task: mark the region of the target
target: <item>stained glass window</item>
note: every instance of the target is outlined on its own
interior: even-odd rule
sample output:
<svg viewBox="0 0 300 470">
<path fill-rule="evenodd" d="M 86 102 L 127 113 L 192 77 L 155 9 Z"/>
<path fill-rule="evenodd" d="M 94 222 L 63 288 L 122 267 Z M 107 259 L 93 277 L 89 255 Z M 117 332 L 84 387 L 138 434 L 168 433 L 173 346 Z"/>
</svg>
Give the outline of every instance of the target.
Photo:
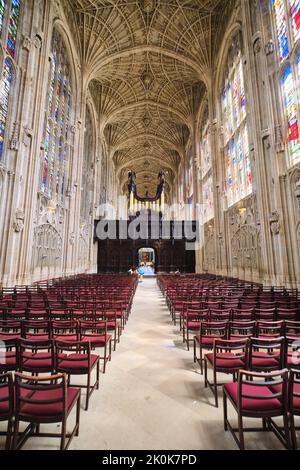
<svg viewBox="0 0 300 470">
<path fill-rule="evenodd" d="M 86 113 L 85 131 L 84 150 L 83 160 L 82 177 L 81 186 L 82 190 L 81 197 L 81 218 L 88 222 L 91 205 L 93 201 L 93 173 L 92 168 L 94 148 L 93 129 L 93 125 L 91 113 L 88 107 Z"/>
<path fill-rule="evenodd" d="M 7 47 L 7 51 L 10 55 L 10 56 L 14 58 L 15 56 L 15 51 L 17 35 L 19 19 L 20 17 L 20 0 L 12 0 L 11 12 L 9 20 L 8 32 Z"/>
<path fill-rule="evenodd" d="M 2 77 L 0 84 L 0 161 L 3 157 L 4 143 L 5 131 L 7 118 L 8 114 L 9 98 L 13 77 L 13 67 L 11 62 L 8 58 L 5 60 L 4 67 Z"/>
<path fill-rule="evenodd" d="M 210 129 L 208 115 L 208 108 L 203 118 L 204 123 L 202 127 L 200 147 L 201 168 L 202 190 L 203 214 L 203 223 L 205 224 L 214 217 L 214 203 L 213 184 L 212 169 L 211 146 L 211 142 Z"/>
<path fill-rule="evenodd" d="M 3 26 L 3 22 L 5 13 L 6 1 L 4 0 L 0 0 L 0 37 L 2 36 Z"/>
<path fill-rule="evenodd" d="M 299 39 L 300 37 L 300 0 L 289 0 L 290 6 L 290 11 L 292 19 L 293 36 L 295 41 Z"/>
<path fill-rule="evenodd" d="M 290 51 L 289 45 L 288 34 L 288 25 L 286 12 L 285 1 L 283 0 L 271 0 L 271 3 L 274 14 L 278 44 L 279 48 L 280 58 L 281 61 L 285 59 L 288 55 Z"/>
<path fill-rule="evenodd" d="M 297 105 L 297 96 L 295 83 L 293 75 L 292 65 L 288 64 L 285 69 L 282 79 L 282 85 L 284 97 L 284 103 L 285 111 L 288 123 L 288 140 L 292 163 L 293 164 L 299 159 L 300 155 L 299 123 Z"/>
<path fill-rule="evenodd" d="M 252 193 L 252 176 L 249 155 L 249 145 L 247 115 L 247 103 L 245 89 L 244 75 L 242 59 L 240 50 L 236 48 L 235 52 L 231 51 L 235 58 L 232 62 L 231 68 L 226 78 L 224 92 L 222 99 L 225 152 L 226 188 L 226 193 L 229 207 L 235 204 Z"/>
<path fill-rule="evenodd" d="M 7 53 L 14 59 L 20 12 L 20 0 L 12 0 L 9 2 L 6 0 L 0 0 L 0 37 L 5 44 L 7 36 Z M 9 101 L 13 78 L 13 64 L 7 56 L 3 63 L 2 75 L 0 83 L 0 161 L 3 157 L 5 136 L 9 107 Z M 6 9 L 10 5 L 10 14 L 8 24 L 4 21 Z"/>
<path fill-rule="evenodd" d="M 192 148 L 190 148 L 188 152 L 187 159 L 188 164 L 187 179 L 187 193 L 188 201 L 187 201 L 190 206 L 193 202 L 193 157 Z"/>
<path fill-rule="evenodd" d="M 53 36 L 52 47 L 52 56 L 49 77 L 48 93 L 46 109 L 45 142 L 44 158 L 42 171 L 41 186 L 41 190 L 46 193 L 50 197 L 62 202 L 65 191 L 65 185 L 68 155 L 69 151 L 69 136 L 70 118 L 72 110 L 72 91 L 70 73 L 66 50 L 62 39 L 59 33 L 55 31 Z"/>
<path fill-rule="evenodd" d="M 208 176 L 203 181 L 202 185 L 203 197 L 203 218 L 204 223 L 206 223 L 214 217 L 214 204 L 213 183 L 213 178 L 211 174 L 211 172 L 209 172 Z"/>
<path fill-rule="evenodd" d="M 200 145 L 201 163 L 201 177 L 204 178 L 206 174 L 207 174 L 211 167 L 211 148 L 210 141 L 209 126 L 209 122 L 207 121 L 202 132 L 202 136 Z"/>
</svg>

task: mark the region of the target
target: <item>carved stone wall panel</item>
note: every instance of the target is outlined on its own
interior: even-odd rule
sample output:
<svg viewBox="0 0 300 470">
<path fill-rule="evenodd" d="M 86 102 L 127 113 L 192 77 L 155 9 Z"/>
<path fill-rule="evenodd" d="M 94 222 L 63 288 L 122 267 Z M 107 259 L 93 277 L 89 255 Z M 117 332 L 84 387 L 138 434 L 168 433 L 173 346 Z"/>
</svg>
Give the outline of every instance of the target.
<svg viewBox="0 0 300 470">
<path fill-rule="evenodd" d="M 35 228 L 34 233 L 33 258 L 33 273 L 40 272 L 41 275 L 45 274 L 56 273 L 61 272 L 62 266 L 62 238 L 58 231 L 53 226 L 48 224 L 44 224 Z"/>
<path fill-rule="evenodd" d="M 229 209 L 227 214 L 229 226 L 229 233 L 230 241 L 229 250 L 231 262 L 230 270 L 232 275 L 235 277 L 249 278 L 251 280 L 258 278 L 261 270 L 260 227 L 259 216 L 257 206 L 256 196 L 252 195 L 240 204 Z"/>
<path fill-rule="evenodd" d="M 204 225 L 204 237 L 203 260 L 203 271 L 210 273 L 216 273 L 216 262 L 215 239 L 215 228 L 214 219 L 210 222 Z"/>
</svg>

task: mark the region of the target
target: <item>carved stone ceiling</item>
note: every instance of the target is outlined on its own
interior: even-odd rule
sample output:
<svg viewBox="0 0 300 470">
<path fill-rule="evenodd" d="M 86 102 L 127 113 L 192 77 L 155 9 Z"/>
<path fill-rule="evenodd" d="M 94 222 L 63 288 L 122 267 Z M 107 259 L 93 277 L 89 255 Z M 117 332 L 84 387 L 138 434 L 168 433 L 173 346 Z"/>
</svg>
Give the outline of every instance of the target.
<svg viewBox="0 0 300 470">
<path fill-rule="evenodd" d="M 122 187 L 129 168 L 137 172 L 138 188 L 141 196 L 147 189 L 152 196 L 156 188 L 158 172 L 163 168 L 168 170 L 167 181 L 171 188 L 191 133 L 193 118 L 198 109 L 206 89 L 205 83 L 211 72 L 219 45 L 230 14 L 236 0 L 62 0 L 77 42 L 85 74 L 89 81 L 89 88 L 98 111 L 101 131 L 106 140 L 109 154 L 115 165 Z"/>
</svg>

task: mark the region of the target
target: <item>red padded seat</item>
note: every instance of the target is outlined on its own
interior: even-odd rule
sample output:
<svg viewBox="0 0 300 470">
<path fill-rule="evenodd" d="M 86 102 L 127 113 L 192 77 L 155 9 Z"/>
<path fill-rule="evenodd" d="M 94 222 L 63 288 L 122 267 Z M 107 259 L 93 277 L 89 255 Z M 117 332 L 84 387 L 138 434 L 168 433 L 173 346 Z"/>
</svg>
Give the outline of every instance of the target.
<svg viewBox="0 0 300 470">
<path fill-rule="evenodd" d="M 253 412 L 260 411 L 274 411 L 278 410 L 279 414 L 282 409 L 282 405 L 279 399 L 275 398 L 265 399 L 259 399 L 242 397 L 242 407 L 243 411 Z M 267 397 L 274 393 L 268 386 L 264 387 L 252 385 L 242 384 L 242 393 L 249 395 L 257 395 Z M 226 391 L 237 407 L 238 397 L 238 383 L 231 383 L 223 385 Z"/>
</svg>

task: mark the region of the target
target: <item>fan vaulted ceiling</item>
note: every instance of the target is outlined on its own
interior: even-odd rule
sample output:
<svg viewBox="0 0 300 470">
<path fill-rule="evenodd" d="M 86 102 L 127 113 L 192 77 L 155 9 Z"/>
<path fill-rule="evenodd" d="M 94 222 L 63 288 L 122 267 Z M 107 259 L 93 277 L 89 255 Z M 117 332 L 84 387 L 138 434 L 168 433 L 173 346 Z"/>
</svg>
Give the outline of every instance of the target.
<svg viewBox="0 0 300 470">
<path fill-rule="evenodd" d="M 109 156 L 113 160 L 121 186 L 125 189 L 128 169 L 133 169 L 137 172 L 138 190 L 142 196 L 147 191 L 151 194 L 155 193 L 158 172 L 163 168 L 167 171 L 167 189 L 171 188 L 191 133 L 194 118 L 206 89 L 204 82 L 212 69 L 214 59 L 235 0 L 63 0 L 77 43 L 85 73 L 89 80 L 89 87 L 100 117 L 101 131 L 106 140 Z"/>
</svg>

